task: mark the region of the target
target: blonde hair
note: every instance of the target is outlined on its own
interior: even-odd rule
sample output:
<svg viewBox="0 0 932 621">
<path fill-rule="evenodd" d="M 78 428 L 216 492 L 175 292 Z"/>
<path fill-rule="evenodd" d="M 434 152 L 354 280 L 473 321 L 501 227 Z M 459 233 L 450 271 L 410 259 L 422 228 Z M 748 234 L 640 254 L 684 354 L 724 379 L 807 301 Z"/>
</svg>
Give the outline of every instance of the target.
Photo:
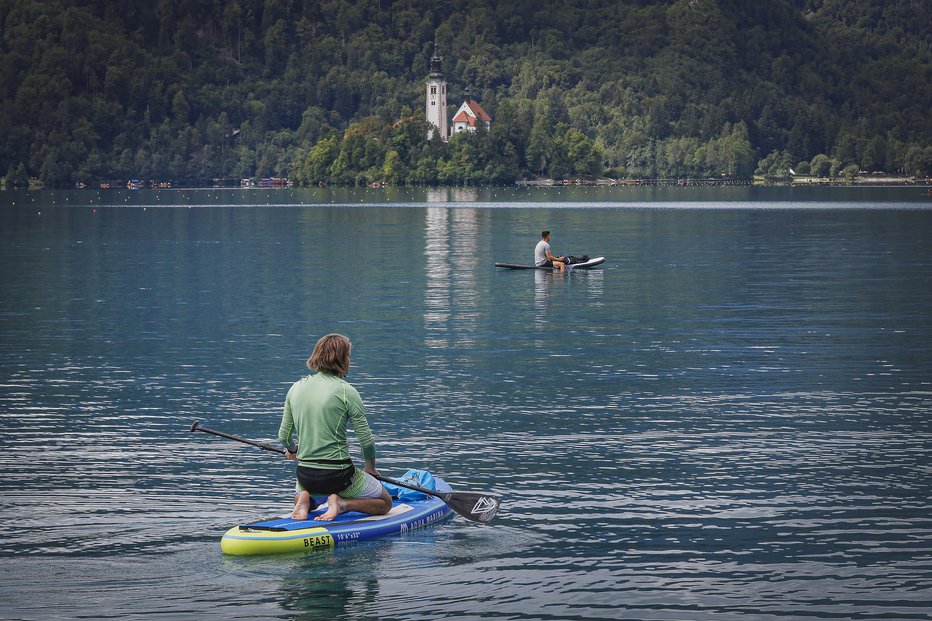
<svg viewBox="0 0 932 621">
<path fill-rule="evenodd" d="M 306 364 L 312 370 L 328 372 L 344 378 L 349 372 L 352 344 L 346 336 L 339 334 L 329 334 L 320 338 Z"/>
</svg>

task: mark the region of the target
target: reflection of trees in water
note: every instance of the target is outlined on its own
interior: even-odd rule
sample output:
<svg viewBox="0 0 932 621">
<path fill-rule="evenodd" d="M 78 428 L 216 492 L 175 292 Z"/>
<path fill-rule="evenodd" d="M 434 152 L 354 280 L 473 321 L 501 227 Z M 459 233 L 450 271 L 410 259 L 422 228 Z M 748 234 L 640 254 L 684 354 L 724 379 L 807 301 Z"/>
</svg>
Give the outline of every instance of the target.
<svg viewBox="0 0 932 621">
<path fill-rule="evenodd" d="M 466 187 L 440 187 L 438 188 L 427 188 L 426 193 L 426 199 L 428 203 L 445 202 L 467 202 L 467 203 L 492 200 L 492 193 L 489 189 L 485 189 Z"/>
</svg>

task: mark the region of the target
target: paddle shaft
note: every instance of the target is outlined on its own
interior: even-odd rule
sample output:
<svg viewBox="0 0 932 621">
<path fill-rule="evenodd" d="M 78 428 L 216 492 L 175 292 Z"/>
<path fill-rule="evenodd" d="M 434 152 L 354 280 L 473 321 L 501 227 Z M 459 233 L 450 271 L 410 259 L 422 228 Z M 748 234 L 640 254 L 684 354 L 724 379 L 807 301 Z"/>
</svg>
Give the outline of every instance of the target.
<svg viewBox="0 0 932 621">
<path fill-rule="evenodd" d="M 488 523 L 497 512 L 500 503 L 496 497 L 492 495 L 468 492 L 439 492 L 379 475 L 378 480 L 416 491 L 439 498 L 457 513 L 473 521 L 484 523 Z M 199 431 L 246 444 L 265 450 L 285 455 L 287 450 L 265 443 L 252 440 L 235 435 L 203 427 L 197 421 L 192 424 L 190 431 Z"/>
<path fill-rule="evenodd" d="M 237 441 L 269 451 L 285 454 L 285 449 L 272 446 L 267 443 L 260 442 L 252 440 L 239 436 L 211 429 L 201 426 L 199 422 L 194 422 L 190 431 L 198 431 Z M 380 476 L 375 476 L 378 480 L 416 491 L 428 494 L 443 499 L 444 495 L 433 490 L 429 490 L 425 488 L 386 477 Z"/>
<path fill-rule="evenodd" d="M 264 450 L 279 453 L 284 455 L 286 452 L 285 448 L 276 447 L 266 443 L 252 440 L 231 434 L 211 429 L 201 426 L 199 422 L 194 422 L 190 431 L 199 431 L 210 434 L 229 439 L 254 446 Z"/>
</svg>

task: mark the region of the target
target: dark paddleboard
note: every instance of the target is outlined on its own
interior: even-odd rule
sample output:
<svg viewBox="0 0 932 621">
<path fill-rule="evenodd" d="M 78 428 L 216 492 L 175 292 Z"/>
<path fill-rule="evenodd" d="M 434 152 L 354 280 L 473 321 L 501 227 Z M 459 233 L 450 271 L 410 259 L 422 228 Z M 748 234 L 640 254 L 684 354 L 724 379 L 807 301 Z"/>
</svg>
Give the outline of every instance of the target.
<svg viewBox="0 0 932 621">
<path fill-rule="evenodd" d="M 570 269 L 588 269 L 604 263 L 605 259 L 604 257 L 597 257 L 583 263 L 572 264 L 567 267 Z M 555 268 L 551 267 L 503 263 L 496 263 L 495 267 L 511 269 L 529 269 L 552 270 Z"/>
</svg>

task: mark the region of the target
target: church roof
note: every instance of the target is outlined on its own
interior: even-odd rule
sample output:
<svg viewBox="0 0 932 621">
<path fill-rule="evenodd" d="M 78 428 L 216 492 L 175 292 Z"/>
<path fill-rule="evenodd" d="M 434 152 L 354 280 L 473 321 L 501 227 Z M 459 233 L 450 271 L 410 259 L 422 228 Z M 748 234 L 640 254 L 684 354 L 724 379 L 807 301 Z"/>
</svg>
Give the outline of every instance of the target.
<svg viewBox="0 0 932 621">
<path fill-rule="evenodd" d="M 475 117 L 467 114 L 465 110 L 461 110 L 453 117 L 452 122 L 455 123 L 460 123 L 464 122 L 470 125 L 475 125 Z"/>
<path fill-rule="evenodd" d="M 474 100 L 468 100 L 467 105 L 469 106 L 476 117 L 477 118 L 482 121 L 491 121 L 491 118 L 481 106 L 479 103 Z"/>
<path fill-rule="evenodd" d="M 477 101 L 471 99 L 464 102 L 457 114 L 452 119 L 454 123 L 459 122 L 465 122 L 471 126 L 478 120 L 485 122 L 491 122 L 491 117 L 485 111 Z"/>
</svg>

